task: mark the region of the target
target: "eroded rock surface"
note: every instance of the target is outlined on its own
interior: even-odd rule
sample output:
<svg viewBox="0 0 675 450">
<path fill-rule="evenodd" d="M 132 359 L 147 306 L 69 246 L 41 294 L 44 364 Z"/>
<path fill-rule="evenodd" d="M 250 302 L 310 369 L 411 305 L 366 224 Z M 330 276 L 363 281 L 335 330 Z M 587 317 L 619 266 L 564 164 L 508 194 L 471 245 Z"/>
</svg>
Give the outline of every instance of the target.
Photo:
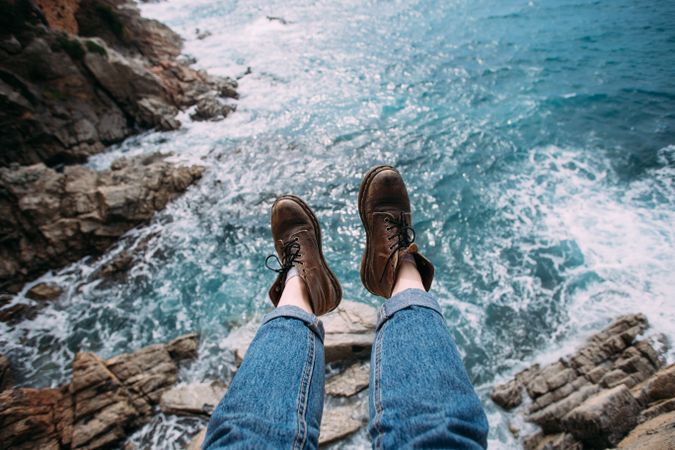
<svg viewBox="0 0 675 450">
<path fill-rule="evenodd" d="M 179 357 L 171 357 L 170 346 L 160 344 L 147 347 L 132 353 L 120 355 L 106 361 L 91 352 L 80 352 L 75 356 L 71 383 L 56 389 L 40 389 L 18 388 L 6 390 L 0 393 L 0 441 L 9 448 L 84 449 L 108 448 L 119 443 L 133 431 L 148 420 L 163 393 L 176 382 Z M 195 340 L 194 335 L 189 335 L 181 340 Z"/>
<path fill-rule="evenodd" d="M 159 22 L 141 17 L 135 3 L 127 0 L 76 0 L 39 1 L 30 8 L 27 0 L 6 3 L 0 32 L 0 114 L 3 130 L 0 139 L 0 166 L 12 163 L 57 165 L 83 161 L 108 145 L 146 128 L 175 129 L 181 125 L 175 117 L 179 109 L 193 105 L 206 95 L 236 97 L 236 81 L 213 77 L 179 62 L 182 40 L 178 35 Z"/>
<path fill-rule="evenodd" d="M 49 269 L 59 268 L 86 255 L 100 254 L 128 230 L 148 220 L 171 200 L 184 191 L 202 175 L 203 167 L 178 167 L 166 162 L 158 155 L 130 160 L 117 160 L 110 170 L 100 172 L 81 166 L 67 166 L 61 173 L 42 164 L 24 167 L 0 168 L 0 228 L 3 237 L 0 241 L 0 288 L 9 289 Z"/>
<path fill-rule="evenodd" d="M 622 316 L 604 330 L 591 337 L 584 346 L 575 353 L 543 367 L 535 365 L 518 374 L 511 380 L 494 388 L 491 397 L 494 402 L 508 410 L 515 409 L 513 414 L 521 415 L 541 428 L 540 432 L 521 437 L 521 442 L 526 449 L 557 449 L 569 448 L 588 449 L 614 447 L 641 422 L 646 423 L 670 413 L 675 407 L 675 365 L 663 368 L 664 358 L 649 341 L 636 339 L 648 328 L 647 318 L 641 314 Z"/>
</svg>

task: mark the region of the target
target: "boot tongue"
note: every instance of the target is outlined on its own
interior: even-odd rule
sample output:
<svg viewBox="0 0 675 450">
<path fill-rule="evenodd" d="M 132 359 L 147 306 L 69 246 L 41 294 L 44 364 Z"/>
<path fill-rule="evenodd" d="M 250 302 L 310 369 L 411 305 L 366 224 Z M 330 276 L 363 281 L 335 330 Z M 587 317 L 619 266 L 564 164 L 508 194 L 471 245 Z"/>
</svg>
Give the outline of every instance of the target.
<svg viewBox="0 0 675 450">
<path fill-rule="evenodd" d="M 418 253 L 419 250 L 417 244 L 415 243 L 411 243 L 404 251 L 405 253 L 410 254 L 414 254 Z"/>
</svg>

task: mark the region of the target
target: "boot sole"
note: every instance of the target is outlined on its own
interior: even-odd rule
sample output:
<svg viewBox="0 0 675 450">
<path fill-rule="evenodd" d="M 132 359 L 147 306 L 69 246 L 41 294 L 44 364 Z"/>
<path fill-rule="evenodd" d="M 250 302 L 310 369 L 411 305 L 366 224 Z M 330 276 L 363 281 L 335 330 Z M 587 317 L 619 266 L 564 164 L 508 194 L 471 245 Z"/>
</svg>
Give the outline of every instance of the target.
<svg viewBox="0 0 675 450">
<path fill-rule="evenodd" d="M 340 304 L 342 297 L 342 291 L 341 286 L 335 275 L 329 267 L 324 257 L 322 249 L 321 232 L 318 220 L 309 206 L 299 197 L 292 195 L 284 195 L 275 199 L 275 205 L 277 201 L 285 199 L 294 201 L 301 206 L 301 207 L 310 218 L 314 227 L 322 266 L 328 274 L 332 284 L 336 290 L 338 300 L 334 306 L 322 314 L 332 311 Z"/>
<path fill-rule="evenodd" d="M 369 266 L 370 261 L 368 259 L 371 238 L 369 230 L 366 223 L 365 210 L 364 203 L 365 195 L 368 190 L 373 179 L 377 174 L 385 170 L 392 170 L 398 173 L 398 172 L 394 167 L 386 165 L 372 167 L 365 175 L 361 184 L 358 196 L 358 204 L 359 214 L 366 233 L 366 246 L 362 257 L 360 271 L 361 279 L 362 283 L 367 290 L 374 295 L 381 295 L 370 289 L 365 268 Z"/>
</svg>

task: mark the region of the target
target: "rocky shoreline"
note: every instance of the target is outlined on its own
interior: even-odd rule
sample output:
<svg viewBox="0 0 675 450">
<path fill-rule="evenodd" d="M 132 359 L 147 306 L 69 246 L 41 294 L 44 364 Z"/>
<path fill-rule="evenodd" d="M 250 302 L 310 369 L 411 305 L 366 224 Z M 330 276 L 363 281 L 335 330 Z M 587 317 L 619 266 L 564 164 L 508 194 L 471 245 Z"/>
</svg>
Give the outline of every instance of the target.
<svg viewBox="0 0 675 450">
<path fill-rule="evenodd" d="M 573 450 L 614 448 L 638 450 L 675 448 L 675 364 L 664 367 L 667 336 L 658 336 L 650 340 L 639 338 L 649 326 L 646 317 L 641 314 L 622 316 L 604 330 L 590 337 L 585 345 L 575 353 L 543 367 L 536 364 L 520 372 L 511 380 L 494 388 L 491 399 L 511 414 L 510 430 L 526 450 Z"/>
<path fill-rule="evenodd" d="M 225 100 L 238 98 L 236 80 L 211 76 L 190 66 L 190 61 L 181 55 L 182 38 L 160 22 L 142 17 L 135 3 L 129 0 L 1 0 L 0 6 L 0 120 L 4 124 L 0 142 L 0 321 L 20 321 L 24 307 L 13 303 L 12 296 L 21 291 L 23 285 L 49 270 L 58 269 L 89 255 L 99 256 L 130 229 L 146 222 L 160 209 L 200 178 L 203 167 L 175 167 L 156 155 L 114 162 L 110 170 L 98 173 L 80 164 L 109 145 L 146 129 L 172 130 L 181 127 L 176 114 L 193 106 L 192 120 L 221 120 L 235 109 Z"/>
<path fill-rule="evenodd" d="M 188 448 L 198 449 L 204 437 L 206 421 L 226 391 L 229 380 L 221 379 L 176 385 L 179 367 L 198 357 L 199 337 L 194 333 L 179 337 L 166 344 L 157 344 L 105 360 L 90 352 L 78 352 L 73 360 L 71 382 L 60 387 L 39 389 L 12 386 L 11 364 L 0 355 L 0 441 L 10 448 L 21 449 L 37 448 L 52 449 L 101 449 L 116 446 L 130 450 L 136 448 L 128 439 L 137 430 L 158 414 L 200 417 L 205 427 L 194 436 Z M 344 301 L 338 309 L 324 318 L 326 351 L 328 362 L 325 406 L 320 439 L 321 445 L 337 442 L 360 430 L 367 423 L 367 403 L 366 392 L 369 382 L 369 354 L 375 331 L 376 309 L 360 303 Z M 252 322 L 232 332 L 222 343 L 223 352 L 230 352 L 236 361 L 231 370 L 235 372 L 254 336 L 258 323 Z"/>
</svg>

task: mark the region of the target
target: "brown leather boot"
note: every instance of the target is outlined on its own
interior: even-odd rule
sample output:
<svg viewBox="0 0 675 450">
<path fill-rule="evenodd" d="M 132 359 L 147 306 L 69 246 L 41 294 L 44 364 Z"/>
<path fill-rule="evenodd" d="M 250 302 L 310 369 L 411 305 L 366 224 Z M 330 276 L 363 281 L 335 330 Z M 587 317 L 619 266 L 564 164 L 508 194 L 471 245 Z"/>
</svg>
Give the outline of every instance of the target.
<svg viewBox="0 0 675 450">
<path fill-rule="evenodd" d="M 279 274 L 269 291 L 270 300 L 277 306 L 284 288 L 287 273 L 294 265 L 305 285 L 315 315 L 319 316 L 335 309 L 341 301 L 342 295 L 341 287 L 335 276 L 329 268 L 322 253 L 320 228 L 317 219 L 307 204 L 296 196 L 286 195 L 278 198 L 272 206 L 271 221 L 271 228 L 277 255 L 269 255 L 265 262 L 265 266 Z M 279 269 L 268 266 L 270 259 L 276 259 L 279 264 Z"/>
<path fill-rule="evenodd" d="M 397 170 L 389 166 L 376 166 L 365 175 L 360 188 L 358 201 L 360 216 L 366 232 L 366 246 L 362 259 L 360 272 L 362 281 L 367 290 L 376 295 L 390 298 L 396 281 L 401 258 L 407 254 L 413 255 L 425 289 L 429 290 L 433 281 L 434 269 L 432 263 L 419 252 L 416 244 L 414 244 L 415 234 L 412 228 L 412 218 L 409 198 L 403 179 Z"/>
</svg>

